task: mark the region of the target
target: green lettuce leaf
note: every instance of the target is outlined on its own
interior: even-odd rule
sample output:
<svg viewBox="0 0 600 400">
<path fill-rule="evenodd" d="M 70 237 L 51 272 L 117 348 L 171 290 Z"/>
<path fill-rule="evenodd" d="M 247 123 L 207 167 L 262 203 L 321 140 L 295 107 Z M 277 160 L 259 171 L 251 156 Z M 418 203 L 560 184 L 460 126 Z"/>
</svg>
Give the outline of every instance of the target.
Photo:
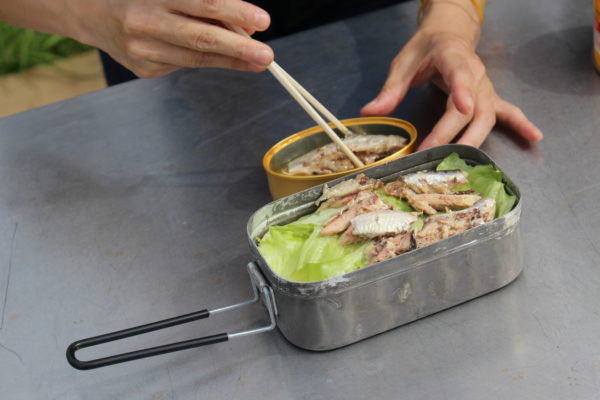
<svg viewBox="0 0 600 400">
<path fill-rule="evenodd" d="M 317 213 L 311 214 L 287 225 L 270 227 L 267 233 L 259 242 L 259 248 L 264 258 L 277 274 L 291 281 L 304 282 L 319 281 L 343 274 L 365 266 L 367 262 L 365 255 L 365 248 L 371 244 L 367 242 L 349 245 L 340 245 L 337 241 L 339 235 L 327 236 L 318 235 L 324 225 L 338 209 L 327 209 Z"/>
<path fill-rule="evenodd" d="M 453 152 L 440 162 L 436 168 L 437 171 L 450 170 L 462 170 L 468 173 L 475 167 L 469 165 L 463 160 L 460 157 L 457 153 Z"/>
<path fill-rule="evenodd" d="M 436 170 L 448 170 L 461 169 L 468 173 L 467 178 L 470 184 L 455 188 L 458 190 L 467 190 L 471 189 L 483 196 L 496 199 L 496 218 L 501 217 L 512 209 L 516 202 L 516 196 L 507 194 L 503 181 L 504 177 L 502 172 L 496 169 L 491 165 L 470 166 L 455 153 L 453 153 L 448 156 L 437 166 Z"/>
<path fill-rule="evenodd" d="M 339 212 L 339 208 L 329 208 L 316 212 L 304 216 L 295 221 L 294 223 L 306 224 L 310 224 L 324 226 L 331 218 L 335 213 Z"/>
<path fill-rule="evenodd" d="M 363 267 L 367 265 L 366 251 L 371 244 L 370 240 L 350 245 L 340 245 L 337 241 L 340 235 L 322 236 L 318 234 L 334 214 L 338 212 L 339 208 L 330 208 L 301 217 L 297 221 L 281 226 L 272 226 L 259 242 L 260 252 L 276 274 L 291 281 L 302 282 L 320 281 L 344 274 Z M 480 166 L 470 166 L 454 152 L 438 165 L 437 170 L 449 170 L 460 169 L 467 172 L 469 184 L 459 190 L 472 189 L 485 197 L 495 198 L 497 203 L 496 217 L 501 216 L 511 210 L 516 201 L 516 197 L 507 194 L 503 182 L 503 174 L 490 165 Z M 378 196 L 398 210 L 410 212 L 414 211 L 407 201 L 386 195 L 382 189 L 374 191 Z M 423 224 L 424 216 L 420 216 L 413 228 L 417 231 Z"/>
<path fill-rule="evenodd" d="M 502 172 L 489 165 L 475 166 L 468 176 L 469 183 L 473 189 L 484 197 L 494 198 L 496 201 L 496 212 L 495 217 L 498 218 L 509 212 L 514 206 L 516 202 L 516 196 L 508 194 L 505 189 Z"/>
<path fill-rule="evenodd" d="M 396 210 L 408 212 L 412 212 L 416 210 L 409 204 L 407 200 L 398 198 L 397 197 L 389 196 L 384 193 L 383 189 L 378 189 L 374 191 L 379 197 L 382 200 L 393 206 Z"/>
</svg>

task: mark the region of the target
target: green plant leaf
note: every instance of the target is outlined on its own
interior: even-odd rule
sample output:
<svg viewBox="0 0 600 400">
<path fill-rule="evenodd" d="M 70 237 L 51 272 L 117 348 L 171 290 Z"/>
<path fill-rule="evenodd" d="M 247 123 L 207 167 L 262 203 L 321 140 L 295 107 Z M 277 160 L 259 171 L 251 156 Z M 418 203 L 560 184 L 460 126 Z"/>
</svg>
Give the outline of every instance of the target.
<svg viewBox="0 0 600 400">
<path fill-rule="evenodd" d="M 10 25 L 6 23 L 0 22 L 0 75 L 11 73 L 20 72 L 39 64 L 47 64 L 66 57 L 93 49 L 93 47 L 82 44 L 72 39 L 63 37 L 56 35 L 51 35 L 17 27 Z"/>
<path fill-rule="evenodd" d="M 516 196 L 508 194 L 505 189 L 503 173 L 495 168 L 491 165 L 470 166 L 455 153 L 451 153 L 437 166 L 436 170 L 450 170 L 461 169 L 468 173 L 469 188 L 485 197 L 495 198 L 496 202 L 496 218 L 501 217 L 512 209 L 516 202 Z M 466 185 L 455 189 L 458 190 L 467 190 Z"/>
</svg>

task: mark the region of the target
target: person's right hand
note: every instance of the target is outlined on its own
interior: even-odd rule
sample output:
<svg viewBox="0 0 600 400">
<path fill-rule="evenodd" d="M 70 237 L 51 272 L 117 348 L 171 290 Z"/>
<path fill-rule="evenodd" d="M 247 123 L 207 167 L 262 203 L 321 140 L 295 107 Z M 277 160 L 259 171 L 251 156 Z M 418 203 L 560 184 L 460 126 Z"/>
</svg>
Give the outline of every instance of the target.
<svg viewBox="0 0 600 400">
<path fill-rule="evenodd" d="M 273 61 L 273 50 L 262 42 L 247 38 L 224 28 L 217 22 L 224 22 L 239 26 L 250 33 L 267 29 L 270 24 L 270 17 L 266 11 L 249 3 L 238 0 L 76 0 L 71 12 L 76 13 L 75 38 L 105 51 L 139 77 L 152 78 L 165 75 L 183 67 L 215 67 L 258 72 L 263 70 Z"/>
</svg>

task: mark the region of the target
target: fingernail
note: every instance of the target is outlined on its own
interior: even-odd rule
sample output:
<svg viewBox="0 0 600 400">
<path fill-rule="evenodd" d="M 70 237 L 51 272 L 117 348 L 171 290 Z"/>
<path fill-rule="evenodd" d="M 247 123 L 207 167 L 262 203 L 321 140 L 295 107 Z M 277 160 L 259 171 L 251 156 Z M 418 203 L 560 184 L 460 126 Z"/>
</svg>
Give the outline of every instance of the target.
<svg viewBox="0 0 600 400">
<path fill-rule="evenodd" d="M 474 106 L 473 100 L 470 96 L 465 99 L 466 110 L 464 110 L 463 114 L 469 114 L 473 108 Z"/>
<path fill-rule="evenodd" d="M 375 99 L 368 103 L 365 107 L 370 107 L 375 105 L 379 102 L 378 98 L 375 98 Z"/>
<path fill-rule="evenodd" d="M 265 12 L 261 10 L 260 10 L 255 13 L 255 17 L 254 26 L 259 29 L 265 29 L 269 26 L 270 19 L 269 15 Z"/>
<path fill-rule="evenodd" d="M 418 146 L 418 150 L 425 150 L 425 149 L 438 146 L 439 144 L 436 138 L 429 135 L 433 135 L 431 131 L 429 134 L 425 136 L 425 138 L 422 143 Z"/>
<path fill-rule="evenodd" d="M 263 49 L 256 50 L 254 54 L 253 61 L 257 64 L 262 65 L 266 65 L 270 64 L 273 58 L 273 55 L 271 51 L 263 48 Z"/>
</svg>

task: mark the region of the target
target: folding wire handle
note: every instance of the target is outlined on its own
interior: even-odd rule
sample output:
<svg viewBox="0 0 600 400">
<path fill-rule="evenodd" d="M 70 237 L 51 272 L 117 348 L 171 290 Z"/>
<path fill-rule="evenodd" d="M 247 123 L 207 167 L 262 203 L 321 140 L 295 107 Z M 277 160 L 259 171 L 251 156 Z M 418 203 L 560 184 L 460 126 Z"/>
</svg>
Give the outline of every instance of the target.
<svg viewBox="0 0 600 400">
<path fill-rule="evenodd" d="M 251 278 L 254 297 L 250 300 L 212 310 L 205 309 L 192 313 L 151 323 L 85 339 L 74 342 L 67 348 L 66 355 L 69 364 L 76 369 L 87 370 L 139 359 L 226 341 L 234 338 L 251 335 L 273 330 L 276 325 L 276 309 L 272 289 L 265 281 L 255 264 L 252 262 L 248 264 L 248 271 Z M 270 324 L 263 327 L 229 334 L 223 333 L 174 343 L 130 352 L 106 357 L 87 361 L 83 361 L 76 358 L 75 353 L 81 349 L 146 333 L 171 327 L 206 318 L 211 315 L 240 308 L 258 302 L 262 292 L 270 320 Z"/>
</svg>

